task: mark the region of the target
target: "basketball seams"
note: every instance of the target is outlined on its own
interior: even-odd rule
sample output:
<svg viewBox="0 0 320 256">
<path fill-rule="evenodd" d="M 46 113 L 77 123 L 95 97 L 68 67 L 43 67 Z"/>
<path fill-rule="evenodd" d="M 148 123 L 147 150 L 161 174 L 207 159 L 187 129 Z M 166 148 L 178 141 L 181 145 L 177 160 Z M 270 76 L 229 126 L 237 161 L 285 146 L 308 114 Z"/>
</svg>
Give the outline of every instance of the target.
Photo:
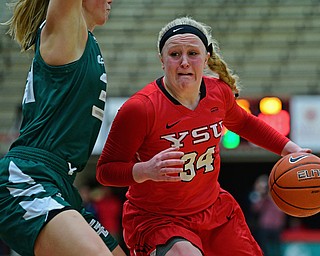
<svg viewBox="0 0 320 256">
<path fill-rule="evenodd" d="M 320 212 L 320 203 L 318 205 L 314 202 L 320 202 L 320 158 L 318 156 L 308 153 L 301 152 L 299 153 L 292 153 L 283 157 L 276 162 L 269 175 L 269 192 L 275 204 L 284 212 L 289 215 L 297 217 L 306 217 L 314 215 Z M 309 157 L 302 158 L 302 156 L 307 156 Z"/>
<path fill-rule="evenodd" d="M 275 186 L 281 189 L 286 189 L 290 190 L 295 189 L 320 189 L 320 187 L 318 186 L 311 186 L 295 187 L 288 187 L 282 186 L 276 183 L 274 183 Z"/>
<path fill-rule="evenodd" d="M 271 175 L 269 178 L 269 185 L 270 189 L 273 189 L 273 186 L 276 181 L 275 174 L 277 172 L 273 171 L 274 170 L 276 170 L 279 165 L 285 160 L 285 158 L 281 158 L 276 164 L 273 168 L 273 170 L 272 169 L 271 174 L 273 179 L 272 183 L 270 182 L 271 178 Z"/>
<path fill-rule="evenodd" d="M 302 162 L 298 165 L 296 165 L 292 167 L 286 171 L 281 174 L 279 174 L 279 175 L 276 179 L 275 175 L 276 176 L 277 167 L 281 164 L 279 162 L 279 165 L 275 166 L 274 171 L 274 182 L 272 183 L 276 183 L 276 181 L 278 181 L 282 176 L 286 174 L 292 170 L 301 166 L 316 164 L 314 165 L 320 165 L 320 163 L 318 162 L 305 162 L 307 163 Z M 316 178 L 319 179 L 320 179 L 320 177 Z"/>
<path fill-rule="evenodd" d="M 278 191 L 272 190 L 274 191 L 274 195 L 276 195 L 278 200 L 280 200 L 284 202 L 285 204 L 290 206 L 296 209 L 307 210 L 309 211 L 320 210 L 320 206 L 318 207 L 308 207 L 310 208 L 298 206 L 291 203 L 287 201 L 280 197 L 278 193 L 276 192 Z"/>
</svg>

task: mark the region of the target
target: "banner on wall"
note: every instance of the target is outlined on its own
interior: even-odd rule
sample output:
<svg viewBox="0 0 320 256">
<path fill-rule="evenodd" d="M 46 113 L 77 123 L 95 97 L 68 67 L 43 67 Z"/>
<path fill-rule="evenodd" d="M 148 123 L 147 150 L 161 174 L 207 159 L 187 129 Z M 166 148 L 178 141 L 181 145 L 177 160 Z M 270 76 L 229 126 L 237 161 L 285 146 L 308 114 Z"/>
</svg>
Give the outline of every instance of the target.
<svg viewBox="0 0 320 256">
<path fill-rule="evenodd" d="M 311 96 L 293 96 L 290 101 L 291 127 L 290 139 L 302 147 L 310 148 L 315 152 L 320 152 L 320 96 Z"/>
</svg>

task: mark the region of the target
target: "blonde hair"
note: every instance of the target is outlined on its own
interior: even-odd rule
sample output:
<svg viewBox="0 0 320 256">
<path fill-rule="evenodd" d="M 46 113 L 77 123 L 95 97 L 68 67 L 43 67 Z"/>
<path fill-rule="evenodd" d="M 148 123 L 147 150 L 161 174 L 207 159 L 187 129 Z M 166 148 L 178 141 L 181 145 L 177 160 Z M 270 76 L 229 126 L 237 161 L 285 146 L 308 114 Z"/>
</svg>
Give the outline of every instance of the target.
<svg viewBox="0 0 320 256">
<path fill-rule="evenodd" d="M 168 30 L 173 27 L 179 25 L 190 25 L 200 30 L 207 38 L 208 44 L 212 44 L 213 49 L 208 60 L 208 68 L 213 72 L 218 75 L 221 80 L 228 84 L 231 89 L 236 96 L 237 97 L 240 91 L 239 82 L 239 77 L 235 74 L 233 72 L 228 66 L 219 53 L 219 49 L 217 41 L 212 38 L 211 33 L 211 27 L 210 27 L 203 23 L 199 22 L 195 20 L 190 17 L 182 17 L 173 20 L 163 27 L 159 32 L 157 44 L 158 48 L 158 51 L 161 55 L 159 44 L 161 39 Z"/>
<path fill-rule="evenodd" d="M 50 0 L 19 0 L 12 3 L 8 3 L 9 8 L 13 10 L 13 16 L 6 22 L 1 25 L 9 25 L 8 33 L 12 38 L 18 42 L 21 48 L 21 51 L 25 51 L 34 46 L 37 31 L 44 20 L 45 22 L 48 6 Z"/>
</svg>

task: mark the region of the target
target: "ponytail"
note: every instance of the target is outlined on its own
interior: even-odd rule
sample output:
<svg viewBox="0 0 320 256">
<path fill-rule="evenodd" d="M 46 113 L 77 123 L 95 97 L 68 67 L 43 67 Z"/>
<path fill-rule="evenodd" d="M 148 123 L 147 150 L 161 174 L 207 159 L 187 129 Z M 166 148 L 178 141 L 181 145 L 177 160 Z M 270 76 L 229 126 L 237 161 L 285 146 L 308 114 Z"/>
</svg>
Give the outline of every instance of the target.
<svg viewBox="0 0 320 256">
<path fill-rule="evenodd" d="M 18 42 L 21 48 L 21 51 L 25 51 L 34 46 L 35 42 L 36 34 L 42 22 L 45 21 L 48 7 L 50 0 L 20 0 L 13 3 L 9 3 L 8 5 L 10 9 L 13 9 L 13 16 L 6 22 L 1 25 L 9 25 L 8 33 L 12 38 Z"/>
</svg>

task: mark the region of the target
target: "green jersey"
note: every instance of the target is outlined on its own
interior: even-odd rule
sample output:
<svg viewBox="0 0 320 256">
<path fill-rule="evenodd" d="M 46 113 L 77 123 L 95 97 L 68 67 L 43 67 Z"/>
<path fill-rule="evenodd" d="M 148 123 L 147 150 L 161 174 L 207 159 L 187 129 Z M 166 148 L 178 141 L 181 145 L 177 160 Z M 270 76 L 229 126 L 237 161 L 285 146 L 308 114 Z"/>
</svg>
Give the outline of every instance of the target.
<svg viewBox="0 0 320 256">
<path fill-rule="evenodd" d="M 36 43 L 35 54 L 28 76 L 22 104 L 23 118 L 19 137 L 13 144 L 11 148 L 18 146 L 25 146 L 42 149 L 52 153 L 63 159 L 77 169 L 77 171 L 81 171 L 87 162 L 96 141 L 101 126 L 106 96 L 106 73 L 103 58 L 100 49 L 96 40 L 92 33 L 88 31 L 88 39 L 86 47 L 82 56 L 79 60 L 62 66 L 53 66 L 47 65 L 41 57 L 39 48 L 40 40 L 40 35 Z"/>
<path fill-rule="evenodd" d="M 97 42 L 92 33 L 88 31 L 88 39 L 82 57 L 77 61 L 61 66 L 48 66 L 41 57 L 39 49 L 40 43 L 40 29 L 37 38 L 34 58 L 28 76 L 22 104 L 23 118 L 19 137 L 12 145 L 9 151 L 4 158 L 0 159 L 0 236 L 10 247 L 21 255 L 34 256 L 34 245 L 39 233 L 45 224 L 62 211 L 73 209 L 78 211 L 98 234 L 111 251 L 119 244 L 93 215 L 84 210 L 80 194 L 73 184 L 77 171 L 81 171 L 85 166 L 93 148 L 102 123 L 106 94 L 106 74 L 103 59 Z M 24 239 L 17 240 L 22 235 Z"/>
</svg>

